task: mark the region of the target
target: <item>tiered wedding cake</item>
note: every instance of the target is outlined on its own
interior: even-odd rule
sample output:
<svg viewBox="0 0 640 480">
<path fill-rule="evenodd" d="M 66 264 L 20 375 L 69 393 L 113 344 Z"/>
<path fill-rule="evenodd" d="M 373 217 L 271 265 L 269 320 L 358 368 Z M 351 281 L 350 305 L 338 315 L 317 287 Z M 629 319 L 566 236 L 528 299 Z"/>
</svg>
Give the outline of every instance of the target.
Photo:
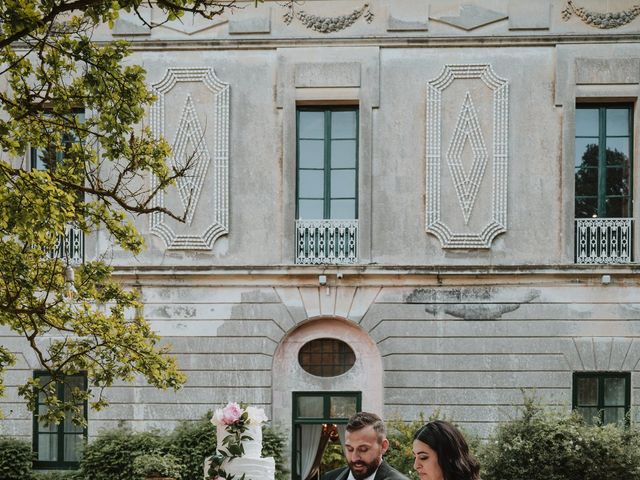
<svg viewBox="0 0 640 480">
<path fill-rule="evenodd" d="M 223 409 L 216 410 L 211 422 L 217 427 L 217 450 L 224 458 L 221 467 L 229 476 L 233 475 L 235 479 L 240 479 L 244 475 L 245 480 L 275 480 L 275 461 L 273 457 L 263 458 L 261 454 L 262 450 L 262 423 L 267 420 L 263 409 L 251 407 L 242 408 L 238 404 L 230 403 Z M 247 429 L 240 435 L 251 437 L 251 440 L 243 440 L 244 455 L 238 457 L 230 456 L 227 447 L 229 443 L 235 441 L 233 431 L 240 426 Z M 205 462 L 205 479 L 210 478 L 211 458 L 207 458 Z M 225 445 L 225 438 L 231 437 Z"/>
</svg>

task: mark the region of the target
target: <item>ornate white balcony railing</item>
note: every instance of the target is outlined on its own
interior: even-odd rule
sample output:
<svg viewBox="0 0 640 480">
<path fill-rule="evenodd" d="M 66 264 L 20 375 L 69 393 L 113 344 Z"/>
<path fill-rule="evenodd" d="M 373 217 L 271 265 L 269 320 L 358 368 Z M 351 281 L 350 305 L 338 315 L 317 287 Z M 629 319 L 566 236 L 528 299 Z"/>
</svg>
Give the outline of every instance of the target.
<svg viewBox="0 0 640 480">
<path fill-rule="evenodd" d="M 358 255 L 358 220 L 296 220 L 296 264 L 352 264 L 357 263 Z"/>
<path fill-rule="evenodd" d="M 72 265 L 82 264 L 84 260 L 84 235 L 81 229 L 73 225 L 67 225 L 65 231 L 65 235 L 60 235 L 55 247 L 51 253 L 51 258 L 60 258 Z"/>
<path fill-rule="evenodd" d="M 632 259 L 632 218 L 581 218 L 576 220 L 575 239 L 575 251 L 576 263 L 585 264 L 597 264 L 630 263 Z"/>
</svg>

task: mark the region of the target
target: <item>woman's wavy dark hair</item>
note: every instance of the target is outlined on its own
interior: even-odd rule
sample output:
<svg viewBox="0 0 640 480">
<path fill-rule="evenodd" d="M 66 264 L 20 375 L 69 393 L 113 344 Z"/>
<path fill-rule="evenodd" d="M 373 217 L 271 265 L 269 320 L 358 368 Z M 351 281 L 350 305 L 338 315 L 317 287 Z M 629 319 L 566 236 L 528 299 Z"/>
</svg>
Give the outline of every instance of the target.
<svg viewBox="0 0 640 480">
<path fill-rule="evenodd" d="M 468 445 L 462 433 L 452 424 L 448 422 L 440 420 L 435 420 L 426 424 L 417 431 L 414 436 L 414 440 L 419 440 L 427 445 L 436 452 L 439 465 L 442 470 L 443 474 L 445 480 L 480 480 L 480 465 L 473 455 L 470 453 Z"/>
</svg>

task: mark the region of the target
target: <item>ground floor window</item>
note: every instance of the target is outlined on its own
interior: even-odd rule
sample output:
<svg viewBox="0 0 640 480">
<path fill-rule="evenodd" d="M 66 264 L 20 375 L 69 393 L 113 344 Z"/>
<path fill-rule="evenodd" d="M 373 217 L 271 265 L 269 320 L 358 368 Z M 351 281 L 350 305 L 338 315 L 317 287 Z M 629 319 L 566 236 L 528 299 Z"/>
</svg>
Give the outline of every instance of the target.
<svg viewBox="0 0 640 480">
<path fill-rule="evenodd" d="M 72 421 L 71 413 L 67 413 L 64 420 L 57 425 L 47 424 L 38 420 L 45 411 L 47 407 L 44 401 L 44 394 L 41 393 L 34 413 L 33 426 L 33 447 L 36 457 L 34 461 L 34 467 L 40 469 L 70 469 L 79 467 L 79 454 L 87 436 L 86 426 L 78 425 Z M 87 378 L 85 374 L 78 374 L 66 376 L 55 384 L 56 397 L 62 402 L 71 398 L 73 389 L 77 388 L 87 390 Z M 43 385 L 53 381 L 51 375 L 45 372 L 35 372 L 34 376 Z M 78 406 L 83 410 L 85 419 L 87 418 L 87 407 L 86 402 Z"/>
<path fill-rule="evenodd" d="M 630 409 L 630 373 L 620 372 L 575 372 L 573 378 L 573 408 L 582 414 L 588 423 L 600 423 L 604 424 L 615 423 L 627 423 Z"/>
<path fill-rule="evenodd" d="M 355 413 L 361 410 L 361 392 L 293 392 L 293 427 L 292 480 L 311 480 L 319 478 L 326 468 L 326 462 L 344 465 L 342 450 L 345 428 L 349 418 Z M 337 457 L 332 459 L 327 457 Z"/>
</svg>

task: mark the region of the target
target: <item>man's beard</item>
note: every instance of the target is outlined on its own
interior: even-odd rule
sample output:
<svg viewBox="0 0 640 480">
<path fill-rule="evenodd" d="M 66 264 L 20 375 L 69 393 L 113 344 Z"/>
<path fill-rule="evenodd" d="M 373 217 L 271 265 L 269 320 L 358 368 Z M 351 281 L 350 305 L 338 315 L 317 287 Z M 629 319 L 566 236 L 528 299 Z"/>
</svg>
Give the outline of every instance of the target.
<svg viewBox="0 0 640 480">
<path fill-rule="evenodd" d="M 348 464 L 352 474 L 355 480 L 363 480 L 374 473 L 380 465 L 381 461 L 380 459 L 376 459 L 370 463 L 366 463 L 362 461 L 350 462 Z M 365 471 L 362 473 L 356 473 L 354 470 L 354 466 L 362 467 L 363 466 L 365 467 Z"/>
</svg>

